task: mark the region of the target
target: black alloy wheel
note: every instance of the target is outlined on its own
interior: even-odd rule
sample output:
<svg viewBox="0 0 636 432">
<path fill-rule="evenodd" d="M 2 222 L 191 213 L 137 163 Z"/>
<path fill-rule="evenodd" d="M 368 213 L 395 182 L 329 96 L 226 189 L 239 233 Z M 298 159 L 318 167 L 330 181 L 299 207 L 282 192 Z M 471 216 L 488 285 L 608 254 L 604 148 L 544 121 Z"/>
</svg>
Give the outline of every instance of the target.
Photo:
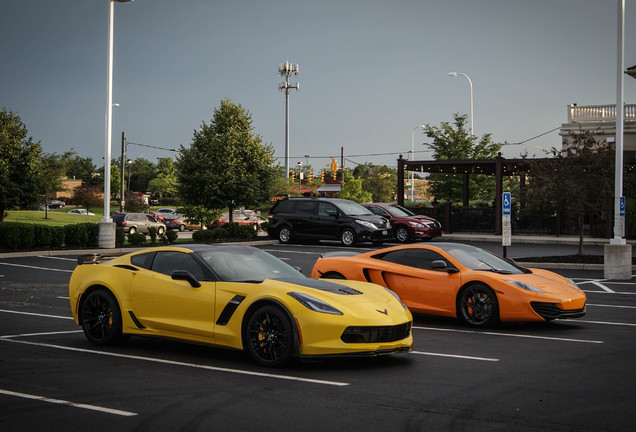
<svg viewBox="0 0 636 432">
<path fill-rule="evenodd" d="M 488 327 L 493 325 L 499 320 L 499 310 L 496 296 L 492 290 L 487 286 L 483 284 L 474 284 L 467 287 L 461 291 L 457 299 L 457 314 L 459 318 L 467 324 L 476 327 Z"/>
<path fill-rule="evenodd" d="M 246 339 L 247 349 L 251 356 L 261 365 L 272 367 L 279 367 L 288 363 L 292 357 L 294 345 L 293 340 L 293 330 L 289 319 L 281 309 L 275 306 L 263 306 L 252 314 L 248 322 L 246 330 Z"/>
<path fill-rule="evenodd" d="M 80 313 L 80 323 L 83 329 L 85 335 L 89 341 L 96 345 L 110 345 L 118 343 L 124 340 L 122 333 L 122 322 L 121 313 L 116 300 L 112 294 L 104 289 L 92 291 L 82 303 Z"/>
</svg>

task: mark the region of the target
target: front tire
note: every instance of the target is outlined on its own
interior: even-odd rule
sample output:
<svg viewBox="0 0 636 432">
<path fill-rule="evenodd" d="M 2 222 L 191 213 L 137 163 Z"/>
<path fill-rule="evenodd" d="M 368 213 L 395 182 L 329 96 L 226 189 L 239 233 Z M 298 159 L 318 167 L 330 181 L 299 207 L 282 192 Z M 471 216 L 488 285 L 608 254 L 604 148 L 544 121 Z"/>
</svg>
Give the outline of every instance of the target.
<svg viewBox="0 0 636 432">
<path fill-rule="evenodd" d="M 112 294 L 103 288 L 90 293 L 82 303 L 80 314 L 80 323 L 88 340 L 94 344 L 100 346 L 117 344 L 121 342 L 125 339 L 122 333 L 122 318 L 118 303 Z"/>
<path fill-rule="evenodd" d="M 493 325 L 499 320 L 499 313 L 498 302 L 495 293 L 487 286 L 483 284 L 473 284 L 462 290 L 458 296 L 457 301 L 457 314 L 460 319 L 467 324 L 474 327 L 488 327 Z"/>
<path fill-rule="evenodd" d="M 348 228 L 347 228 L 342 231 L 341 236 L 341 243 L 345 246 L 354 246 L 357 242 L 357 237 L 355 233 L 352 229 Z"/>
<path fill-rule="evenodd" d="M 129 231 L 128 233 L 131 234 L 135 234 L 137 231 L 136 227 L 131 227 L 130 226 Z"/>
<path fill-rule="evenodd" d="M 405 243 L 409 241 L 410 237 L 409 232 L 407 228 L 403 226 L 401 226 L 396 229 L 395 235 L 397 240 L 401 243 Z"/>
<path fill-rule="evenodd" d="M 279 307 L 273 306 L 263 306 L 254 312 L 250 317 L 247 324 L 245 338 L 247 349 L 250 354 L 259 364 L 270 367 L 279 367 L 285 365 L 291 360 L 294 348 L 294 339 L 292 326 L 287 316 Z"/>
<path fill-rule="evenodd" d="M 287 226 L 284 226 L 279 229 L 278 235 L 279 241 L 282 244 L 287 244 L 291 242 L 292 240 L 292 232 L 291 228 Z"/>
<path fill-rule="evenodd" d="M 186 226 L 182 224 L 180 225 L 179 226 L 179 230 L 180 232 L 184 232 L 186 230 Z"/>
<path fill-rule="evenodd" d="M 165 232 L 165 228 L 163 227 L 158 227 L 157 232 L 158 235 L 163 235 Z"/>
</svg>

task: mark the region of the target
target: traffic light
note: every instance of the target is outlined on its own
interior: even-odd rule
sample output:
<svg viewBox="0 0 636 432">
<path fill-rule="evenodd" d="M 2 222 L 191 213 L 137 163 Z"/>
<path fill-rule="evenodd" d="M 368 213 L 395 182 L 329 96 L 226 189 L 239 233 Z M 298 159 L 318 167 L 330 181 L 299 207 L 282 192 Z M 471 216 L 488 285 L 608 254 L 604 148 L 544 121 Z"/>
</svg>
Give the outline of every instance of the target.
<svg viewBox="0 0 636 432">
<path fill-rule="evenodd" d="M 295 180 L 295 171 L 292 171 L 291 174 L 291 182 L 294 182 Z"/>
<path fill-rule="evenodd" d="M 334 170 L 333 173 L 333 180 L 336 180 L 337 176 L 337 170 Z"/>
<path fill-rule="evenodd" d="M 321 182 L 324 183 L 325 179 L 325 174 L 324 170 L 322 171 L 321 172 Z"/>
<path fill-rule="evenodd" d="M 313 172 L 310 171 L 309 174 L 309 182 L 312 182 L 313 178 Z"/>
</svg>

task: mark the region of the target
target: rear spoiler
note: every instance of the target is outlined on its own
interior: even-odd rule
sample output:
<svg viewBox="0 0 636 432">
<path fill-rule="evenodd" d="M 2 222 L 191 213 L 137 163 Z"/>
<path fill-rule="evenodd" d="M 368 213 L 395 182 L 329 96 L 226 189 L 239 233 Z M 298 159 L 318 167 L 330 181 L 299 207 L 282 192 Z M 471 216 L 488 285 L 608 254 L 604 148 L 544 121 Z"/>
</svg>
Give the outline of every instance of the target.
<svg viewBox="0 0 636 432">
<path fill-rule="evenodd" d="M 125 253 L 93 253 L 89 254 L 81 255 L 77 257 L 77 265 L 88 264 L 96 264 L 103 260 L 121 256 Z"/>
</svg>

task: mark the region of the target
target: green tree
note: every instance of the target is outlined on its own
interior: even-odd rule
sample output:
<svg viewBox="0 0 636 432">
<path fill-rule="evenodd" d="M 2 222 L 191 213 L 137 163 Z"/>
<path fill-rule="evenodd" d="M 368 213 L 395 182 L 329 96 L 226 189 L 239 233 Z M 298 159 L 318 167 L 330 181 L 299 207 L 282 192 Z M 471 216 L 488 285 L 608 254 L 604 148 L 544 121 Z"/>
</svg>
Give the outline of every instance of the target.
<svg viewBox="0 0 636 432">
<path fill-rule="evenodd" d="M 385 165 L 381 166 L 374 166 L 370 164 L 362 164 L 355 167 L 352 174 L 355 178 L 359 178 L 362 182 L 362 190 L 371 193 L 373 202 L 393 202 L 396 194 L 397 178 L 397 170 L 390 168 Z"/>
<path fill-rule="evenodd" d="M 79 205 L 87 209 L 87 210 L 93 207 L 101 207 L 103 204 L 103 200 L 100 194 L 100 189 L 98 186 L 94 186 L 84 183 L 78 187 L 74 190 L 72 199 L 74 203 Z"/>
<path fill-rule="evenodd" d="M 209 209 L 219 209 L 228 208 L 231 222 L 233 209 L 243 206 L 250 207 L 266 201 L 270 198 L 276 170 L 273 166 L 274 162 L 272 145 L 263 145 L 260 136 L 254 134 L 251 116 L 242 106 L 232 103 L 230 99 L 223 99 L 219 108 L 215 109 L 210 124 L 203 123 L 200 129 L 194 132 L 193 140 L 189 149 L 182 146 L 176 163 L 179 192 L 185 205 L 200 206 Z"/>
<path fill-rule="evenodd" d="M 161 200 L 163 198 L 164 194 L 171 195 L 177 191 L 177 182 L 176 169 L 173 160 L 170 158 L 161 158 L 157 165 L 158 175 L 149 181 L 148 188 L 153 194 L 158 193 Z"/>
<path fill-rule="evenodd" d="M 78 155 L 73 148 L 62 155 L 62 159 L 65 165 L 65 177 L 72 179 L 79 179 L 86 183 L 97 185 L 99 182 L 94 180 L 95 176 L 93 175 L 97 170 L 90 157 L 83 158 Z"/>
<path fill-rule="evenodd" d="M 149 184 L 151 180 L 157 176 L 157 166 L 150 161 L 144 158 L 138 158 L 133 160 L 132 165 L 127 169 L 130 169 L 130 191 L 144 192 L 149 191 Z"/>
<path fill-rule="evenodd" d="M 502 144 L 492 142 L 491 134 L 486 134 L 479 138 L 470 134 L 466 127 L 467 115 L 454 114 L 454 123 L 443 122 L 440 127 L 425 125 L 424 132 L 433 142 L 425 145 L 432 149 L 435 160 L 463 160 L 492 159 L 496 157 L 501 148 Z M 463 174 L 432 173 L 429 177 L 432 194 L 439 200 L 449 200 L 453 202 L 462 202 Z M 495 180 L 493 176 L 469 175 L 469 199 L 493 200 L 495 187 Z"/>
<path fill-rule="evenodd" d="M 40 165 L 40 158 L 42 151 L 39 141 L 33 142 L 32 138 L 27 136 L 27 130 L 21 119 L 17 114 L 3 108 L 0 112 L 0 222 L 4 220 L 6 210 L 16 207 L 29 207 L 37 204 L 41 196 L 42 188 Z"/>
<path fill-rule="evenodd" d="M 368 192 L 362 190 L 362 180 L 354 178 L 351 173 L 347 170 L 343 170 L 344 176 L 344 183 L 340 192 L 338 195 L 338 198 L 347 199 L 361 203 L 370 202 L 372 199 L 372 194 Z"/>
<path fill-rule="evenodd" d="M 42 180 L 41 187 L 43 202 L 47 203 L 52 200 L 57 192 L 62 190 L 62 179 L 66 170 L 64 161 L 62 157 L 56 154 L 43 154 L 40 159 L 40 173 L 42 176 Z M 48 219 L 48 207 L 45 207 L 45 219 Z"/>
<path fill-rule="evenodd" d="M 529 183 L 527 193 L 527 204 L 529 209 L 543 211 L 567 210 L 577 221 L 579 230 L 579 254 L 583 254 L 583 221 L 586 214 L 594 213 L 602 216 L 605 209 L 609 207 L 613 196 L 614 178 L 614 163 L 615 153 L 613 144 L 605 142 L 600 143 L 596 141 L 590 132 L 582 132 L 565 141 L 562 150 L 552 149 L 549 153 L 554 158 L 532 163 L 529 174 Z"/>
</svg>

